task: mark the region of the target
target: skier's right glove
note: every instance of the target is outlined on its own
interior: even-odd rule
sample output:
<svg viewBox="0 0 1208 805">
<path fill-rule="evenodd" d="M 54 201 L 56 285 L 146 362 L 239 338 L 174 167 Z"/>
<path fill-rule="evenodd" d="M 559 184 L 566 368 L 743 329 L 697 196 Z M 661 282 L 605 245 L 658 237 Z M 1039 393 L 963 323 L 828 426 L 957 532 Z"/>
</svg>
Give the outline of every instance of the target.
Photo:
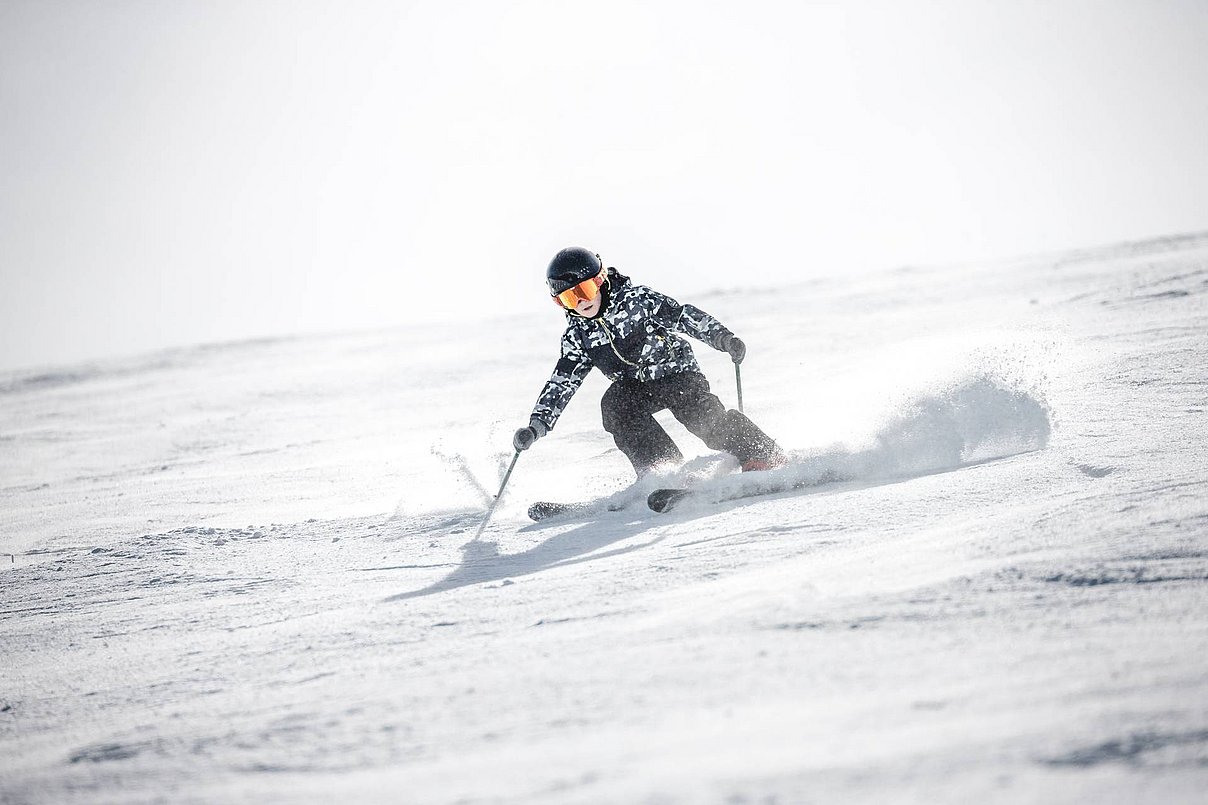
<svg viewBox="0 0 1208 805">
<path fill-rule="evenodd" d="M 530 421 L 529 426 L 517 430 L 514 435 L 513 442 L 514 448 L 518 451 L 523 451 L 531 447 L 536 440 L 549 432 L 543 421 L 534 417 Z"/>
</svg>

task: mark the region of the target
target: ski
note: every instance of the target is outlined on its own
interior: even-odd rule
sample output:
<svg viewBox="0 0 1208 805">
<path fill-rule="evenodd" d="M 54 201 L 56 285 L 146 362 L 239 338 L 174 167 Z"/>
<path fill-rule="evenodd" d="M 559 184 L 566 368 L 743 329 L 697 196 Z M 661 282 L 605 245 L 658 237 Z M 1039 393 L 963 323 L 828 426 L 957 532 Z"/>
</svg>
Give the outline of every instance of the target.
<svg viewBox="0 0 1208 805">
<path fill-rule="evenodd" d="M 647 498 L 648 507 L 655 512 L 664 513 L 670 511 L 687 499 L 694 498 L 707 500 L 712 503 L 718 503 L 786 492 L 812 485 L 805 482 L 772 486 L 765 486 L 751 490 L 739 490 L 729 493 L 711 495 L 705 490 L 678 488 L 664 488 L 653 491 Z"/>
<path fill-rule="evenodd" d="M 626 506 L 626 501 L 614 500 L 609 501 L 597 500 L 577 503 L 566 503 L 543 501 L 539 501 L 531 505 L 528 510 L 528 516 L 533 520 L 539 522 L 546 519 L 573 514 L 586 514 L 604 511 L 611 512 L 622 511 Z"/>
<path fill-rule="evenodd" d="M 530 519 L 538 522 L 549 518 L 588 510 L 593 505 L 589 503 L 564 503 L 545 501 L 539 501 L 532 504 L 528 509 L 527 513 Z"/>
<path fill-rule="evenodd" d="M 797 480 L 780 479 L 774 482 L 765 482 L 753 487 L 727 490 L 691 488 L 659 488 L 650 493 L 647 499 L 648 508 L 656 512 L 668 512 L 687 499 L 696 498 L 716 503 L 790 492 L 850 480 L 828 470 L 821 477 Z"/>
</svg>

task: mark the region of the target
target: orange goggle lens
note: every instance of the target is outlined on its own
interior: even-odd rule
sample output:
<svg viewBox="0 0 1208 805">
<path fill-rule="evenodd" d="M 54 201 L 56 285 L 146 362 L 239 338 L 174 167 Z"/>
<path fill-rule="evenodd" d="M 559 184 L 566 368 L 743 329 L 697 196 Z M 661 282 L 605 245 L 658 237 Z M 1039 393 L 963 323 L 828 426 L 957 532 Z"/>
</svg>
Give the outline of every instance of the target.
<svg viewBox="0 0 1208 805">
<path fill-rule="evenodd" d="M 579 301 L 591 301 L 598 295 L 599 291 L 605 280 L 605 271 L 601 271 L 598 275 L 552 296 L 554 303 L 572 311 Z"/>
</svg>

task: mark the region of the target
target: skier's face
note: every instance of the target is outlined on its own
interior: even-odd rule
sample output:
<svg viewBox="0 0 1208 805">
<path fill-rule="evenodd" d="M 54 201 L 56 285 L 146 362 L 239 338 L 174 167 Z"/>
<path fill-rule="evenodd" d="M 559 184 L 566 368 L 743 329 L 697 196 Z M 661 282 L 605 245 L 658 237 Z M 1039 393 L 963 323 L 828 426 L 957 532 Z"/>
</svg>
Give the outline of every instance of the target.
<svg viewBox="0 0 1208 805">
<path fill-rule="evenodd" d="M 580 315 L 587 318 L 593 317 L 599 312 L 603 296 L 598 293 L 595 297 L 590 300 L 578 300 L 575 307 L 575 311 Z"/>
</svg>

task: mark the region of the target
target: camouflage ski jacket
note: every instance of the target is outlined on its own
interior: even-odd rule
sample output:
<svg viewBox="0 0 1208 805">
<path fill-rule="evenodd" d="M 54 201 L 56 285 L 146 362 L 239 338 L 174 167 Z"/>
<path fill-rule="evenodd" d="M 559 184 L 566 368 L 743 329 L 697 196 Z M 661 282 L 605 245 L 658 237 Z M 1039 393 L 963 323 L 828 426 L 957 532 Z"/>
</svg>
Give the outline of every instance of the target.
<svg viewBox="0 0 1208 805">
<path fill-rule="evenodd" d="M 594 365 L 613 382 L 626 378 L 641 381 L 653 380 L 677 373 L 701 371 L 690 346 L 675 333 L 681 332 L 694 337 L 719 350 L 730 332 L 718 321 L 700 309 L 688 304 L 681 305 L 673 299 L 644 286 L 632 284 L 628 278 L 609 268 L 602 311 L 594 318 L 588 319 L 570 311 L 566 313 L 568 325 L 561 339 L 561 356 L 535 404 L 532 415 L 551 429 Z"/>
</svg>

